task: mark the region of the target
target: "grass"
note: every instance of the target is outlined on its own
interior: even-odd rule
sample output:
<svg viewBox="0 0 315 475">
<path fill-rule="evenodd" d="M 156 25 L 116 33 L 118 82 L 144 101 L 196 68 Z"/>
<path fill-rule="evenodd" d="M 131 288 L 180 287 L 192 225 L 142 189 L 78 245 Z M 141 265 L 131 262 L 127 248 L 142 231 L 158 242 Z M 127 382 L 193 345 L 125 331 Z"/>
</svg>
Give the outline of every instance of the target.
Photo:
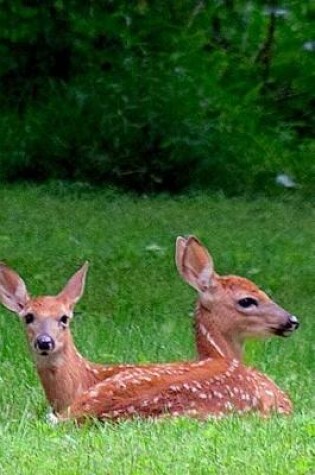
<svg viewBox="0 0 315 475">
<path fill-rule="evenodd" d="M 20 185 L 0 189 L 0 256 L 23 276 L 32 294 L 56 293 L 85 259 L 91 263 L 85 296 L 78 306 L 73 331 L 77 345 L 84 355 L 96 361 L 165 361 L 195 357 L 190 315 L 195 297 L 193 291 L 180 280 L 174 265 L 174 241 L 178 234 L 194 233 L 206 244 L 213 254 L 218 272 L 239 274 L 251 278 L 283 306 L 300 317 L 301 329 L 291 338 L 248 343 L 245 356 L 249 363 L 265 371 L 290 393 L 295 405 L 295 414 L 288 418 L 278 417 L 262 420 L 255 416 L 230 418 L 222 421 L 202 423 L 186 419 L 162 421 L 129 421 L 120 425 L 96 424 L 77 429 L 70 424 L 51 428 L 45 421 L 47 406 L 30 358 L 20 322 L 1 306 L 0 315 L 0 474 L 102 474 L 233 474 L 241 470 L 244 475 L 253 474 L 314 475 L 314 348 L 311 311 L 314 307 L 314 210 L 311 204 L 297 198 L 274 201 L 262 198 L 250 202 L 243 199 L 228 200 L 221 196 L 208 196 L 137 198 L 108 191 L 88 192 L 78 187 L 28 187 Z"/>
</svg>

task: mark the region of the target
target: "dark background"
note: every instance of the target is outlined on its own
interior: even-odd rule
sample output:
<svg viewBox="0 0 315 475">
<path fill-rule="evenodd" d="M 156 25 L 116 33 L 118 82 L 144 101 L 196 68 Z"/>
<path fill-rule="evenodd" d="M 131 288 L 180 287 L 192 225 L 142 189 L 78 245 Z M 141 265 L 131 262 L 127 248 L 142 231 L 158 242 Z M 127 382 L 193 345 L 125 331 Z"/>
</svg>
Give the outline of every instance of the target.
<svg viewBox="0 0 315 475">
<path fill-rule="evenodd" d="M 226 0 L 214 1 L 56 1 L 50 2 L 13 0 L 0 2 L 0 94 L 1 106 L 0 129 L 0 180 L 5 181 L 28 180 L 36 181 L 55 180 L 83 181 L 94 185 L 110 184 L 139 192 L 164 191 L 176 192 L 193 188 L 219 189 L 230 195 L 244 193 L 277 192 L 276 175 L 284 173 L 295 180 L 298 192 L 311 194 L 314 186 L 315 26 L 315 9 L 311 1 L 271 2 Z"/>
</svg>

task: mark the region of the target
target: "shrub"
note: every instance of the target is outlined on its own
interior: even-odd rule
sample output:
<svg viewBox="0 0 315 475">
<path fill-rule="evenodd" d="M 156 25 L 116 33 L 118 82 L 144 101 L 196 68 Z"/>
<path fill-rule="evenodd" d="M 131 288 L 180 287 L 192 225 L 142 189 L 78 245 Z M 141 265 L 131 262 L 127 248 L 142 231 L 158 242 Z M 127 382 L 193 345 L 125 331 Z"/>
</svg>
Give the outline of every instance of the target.
<svg viewBox="0 0 315 475">
<path fill-rule="evenodd" d="M 290 11 L 267 9 L 259 2 L 183 2 L 103 2 L 99 4 L 75 1 L 68 2 L 56 1 L 48 8 L 36 2 L 15 1 L 5 7 L 0 14 L 2 59 L 0 90 L 5 108 L 0 121 L 0 137 L 3 145 L 0 160 L 2 178 L 12 180 L 30 178 L 34 180 L 57 178 L 89 181 L 93 183 L 112 183 L 141 191 L 169 190 L 176 191 L 192 186 L 220 188 L 231 194 L 267 189 L 273 186 L 275 175 L 282 172 L 294 175 L 306 190 L 311 189 L 314 173 L 311 156 L 314 151 L 313 85 L 311 71 L 314 54 L 302 45 L 312 38 L 310 21 L 313 13 L 308 2 L 291 2 Z M 16 21 L 14 29 L 10 20 L 14 13 Z"/>
</svg>

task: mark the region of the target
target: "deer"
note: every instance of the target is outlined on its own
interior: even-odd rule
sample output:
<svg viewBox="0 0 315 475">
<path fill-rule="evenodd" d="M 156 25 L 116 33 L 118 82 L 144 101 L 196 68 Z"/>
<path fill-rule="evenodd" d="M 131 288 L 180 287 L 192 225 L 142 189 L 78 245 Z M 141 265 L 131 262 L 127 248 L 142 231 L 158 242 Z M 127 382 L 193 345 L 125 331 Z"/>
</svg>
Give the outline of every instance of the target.
<svg viewBox="0 0 315 475">
<path fill-rule="evenodd" d="M 74 420 L 79 423 L 89 418 L 112 421 L 136 417 L 190 416 L 205 419 L 212 417 L 220 417 L 232 413 L 240 414 L 248 412 L 256 412 L 263 416 L 267 416 L 274 412 L 288 414 L 292 413 L 292 404 L 288 397 L 265 375 L 256 370 L 245 366 L 242 362 L 243 343 L 247 337 L 289 336 L 298 328 L 299 323 L 296 317 L 280 307 L 252 282 L 247 279 L 236 276 L 220 276 L 215 272 L 212 257 L 196 237 L 190 235 L 188 238 L 178 237 L 176 248 L 176 265 L 183 279 L 198 292 L 196 311 L 196 336 L 199 360 L 155 365 L 125 367 L 103 379 L 81 393 L 70 406 L 55 414 L 53 422 L 63 422 L 69 420 Z"/>
<path fill-rule="evenodd" d="M 87 261 L 68 281 L 62 290 L 55 296 L 48 295 L 36 297 L 31 297 L 22 278 L 12 269 L 4 263 L 0 263 L 0 302 L 9 310 L 17 314 L 24 325 L 29 346 L 46 398 L 53 412 L 61 412 L 70 406 L 85 392 L 99 383 L 116 375 L 122 374 L 126 371 L 138 376 L 144 373 L 157 376 L 173 374 L 173 364 L 140 365 L 130 364 L 117 364 L 113 365 L 93 363 L 82 356 L 75 346 L 70 329 L 70 323 L 73 318 L 74 308 L 84 292 L 88 267 Z M 177 364 L 176 374 L 181 370 Z M 124 383 L 120 384 L 124 387 Z"/>
</svg>

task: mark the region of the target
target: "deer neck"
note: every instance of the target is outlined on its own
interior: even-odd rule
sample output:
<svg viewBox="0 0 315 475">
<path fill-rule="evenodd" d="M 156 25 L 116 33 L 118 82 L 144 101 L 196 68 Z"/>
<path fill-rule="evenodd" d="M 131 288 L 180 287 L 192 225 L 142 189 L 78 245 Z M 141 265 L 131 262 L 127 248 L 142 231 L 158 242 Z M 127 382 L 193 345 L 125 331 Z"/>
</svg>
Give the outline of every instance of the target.
<svg viewBox="0 0 315 475">
<path fill-rule="evenodd" d="M 235 358 L 241 361 L 242 359 L 242 343 L 239 341 L 223 334 L 218 327 L 216 323 L 217 317 L 208 309 L 202 306 L 198 301 L 195 313 L 195 322 L 196 342 L 198 355 L 200 359 L 205 359 L 210 357 L 215 358 L 221 357 L 228 358 Z"/>
<path fill-rule="evenodd" d="M 39 376 L 44 389 L 45 394 L 52 408 L 57 412 L 67 407 L 84 391 L 92 385 L 96 384 L 98 380 L 97 376 L 98 372 L 97 369 L 98 365 L 89 362 L 82 357 L 75 347 L 71 337 L 71 335 L 68 341 L 62 352 L 48 356 L 36 356 L 36 365 Z"/>
</svg>

